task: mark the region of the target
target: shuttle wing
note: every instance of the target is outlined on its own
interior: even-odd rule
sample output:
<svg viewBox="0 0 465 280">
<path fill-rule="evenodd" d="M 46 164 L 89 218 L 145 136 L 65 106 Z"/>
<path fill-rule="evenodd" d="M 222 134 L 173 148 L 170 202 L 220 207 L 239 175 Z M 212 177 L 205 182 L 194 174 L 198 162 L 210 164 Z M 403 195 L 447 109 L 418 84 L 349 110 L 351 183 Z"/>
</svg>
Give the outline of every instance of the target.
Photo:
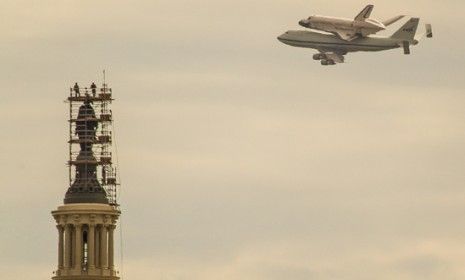
<svg viewBox="0 0 465 280">
<path fill-rule="evenodd" d="M 369 18 L 373 10 L 374 6 L 375 5 L 367 5 L 355 18 L 356 21 L 364 21 Z"/>
<path fill-rule="evenodd" d="M 359 37 L 358 35 L 354 33 L 350 34 L 350 33 L 339 32 L 335 32 L 336 35 L 342 39 L 346 41 L 350 41 L 354 40 L 354 39 Z"/>
</svg>

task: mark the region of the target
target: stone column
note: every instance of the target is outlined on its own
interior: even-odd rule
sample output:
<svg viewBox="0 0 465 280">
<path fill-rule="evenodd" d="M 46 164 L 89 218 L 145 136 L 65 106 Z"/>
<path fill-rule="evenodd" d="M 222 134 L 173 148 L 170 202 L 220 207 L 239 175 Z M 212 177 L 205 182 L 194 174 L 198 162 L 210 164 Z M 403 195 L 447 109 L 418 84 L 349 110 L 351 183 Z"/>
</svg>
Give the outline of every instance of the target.
<svg viewBox="0 0 465 280">
<path fill-rule="evenodd" d="M 87 252 L 89 269 L 94 269 L 95 267 L 95 225 L 93 224 L 89 224 L 89 231 L 87 235 L 88 253 Z"/>
<path fill-rule="evenodd" d="M 72 246 L 72 233 L 71 231 L 72 229 L 70 224 L 66 224 L 65 227 L 65 241 L 64 260 L 64 267 L 65 269 L 69 269 L 71 266 L 71 260 L 72 254 L 71 250 Z"/>
<path fill-rule="evenodd" d="M 100 227 L 95 226 L 95 232 L 94 236 L 95 240 L 95 250 L 94 254 L 95 266 L 98 268 L 100 268 L 101 264 L 100 266 Z"/>
<path fill-rule="evenodd" d="M 109 227 L 108 238 L 108 259 L 109 269 L 114 270 L 114 231 L 115 227 L 114 225 L 110 225 Z"/>
<path fill-rule="evenodd" d="M 82 254 L 83 248 L 82 235 L 83 235 L 82 230 L 82 225 L 80 224 L 76 224 L 75 227 L 75 252 L 74 267 L 75 269 L 80 271 L 82 268 Z"/>
<path fill-rule="evenodd" d="M 70 268 L 76 267 L 75 266 L 75 262 L 76 244 L 76 229 L 74 224 L 71 224 L 71 242 L 70 259 Z"/>
<path fill-rule="evenodd" d="M 107 225 L 103 225 L 101 226 L 100 239 L 100 264 L 102 269 L 107 269 L 108 267 L 108 246 L 107 229 Z"/>
<path fill-rule="evenodd" d="M 64 229 L 62 225 L 57 225 L 58 233 L 58 269 L 63 269 L 64 265 Z"/>
</svg>

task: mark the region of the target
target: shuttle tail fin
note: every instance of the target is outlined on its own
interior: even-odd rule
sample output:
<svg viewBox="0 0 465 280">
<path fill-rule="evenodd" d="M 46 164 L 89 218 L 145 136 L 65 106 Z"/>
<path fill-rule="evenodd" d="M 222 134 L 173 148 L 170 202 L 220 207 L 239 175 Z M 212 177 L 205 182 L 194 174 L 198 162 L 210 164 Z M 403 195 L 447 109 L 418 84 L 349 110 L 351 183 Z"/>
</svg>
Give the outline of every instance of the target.
<svg viewBox="0 0 465 280">
<path fill-rule="evenodd" d="M 364 21 L 369 18 L 373 10 L 374 6 L 372 5 L 367 5 L 355 18 L 356 21 Z"/>
<path fill-rule="evenodd" d="M 411 18 L 408 22 L 404 24 L 401 28 L 392 35 L 391 38 L 398 39 L 404 41 L 413 42 L 415 37 L 419 22 L 419 18 Z"/>
</svg>

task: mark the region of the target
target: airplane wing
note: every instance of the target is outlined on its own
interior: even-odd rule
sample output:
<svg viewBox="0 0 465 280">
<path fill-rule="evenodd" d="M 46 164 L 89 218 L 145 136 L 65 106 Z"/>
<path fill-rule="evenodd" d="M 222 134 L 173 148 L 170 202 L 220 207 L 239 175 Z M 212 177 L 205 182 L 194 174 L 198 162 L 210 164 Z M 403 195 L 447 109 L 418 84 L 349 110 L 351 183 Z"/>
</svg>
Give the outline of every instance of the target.
<svg viewBox="0 0 465 280">
<path fill-rule="evenodd" d="M 374 6 L 375 5 L 367 5 L 355 18 L 356 21 L 364 21 L 369 18 L 373 10 Z"/>
<path fill-rule="evenodd" d="M 386 20 L 382 22 L 385 26 L 388 26 L 396 22 L 405 17 L 404 15 L 401 15 L 394 17 L 390 19 Z"/>
</svg>

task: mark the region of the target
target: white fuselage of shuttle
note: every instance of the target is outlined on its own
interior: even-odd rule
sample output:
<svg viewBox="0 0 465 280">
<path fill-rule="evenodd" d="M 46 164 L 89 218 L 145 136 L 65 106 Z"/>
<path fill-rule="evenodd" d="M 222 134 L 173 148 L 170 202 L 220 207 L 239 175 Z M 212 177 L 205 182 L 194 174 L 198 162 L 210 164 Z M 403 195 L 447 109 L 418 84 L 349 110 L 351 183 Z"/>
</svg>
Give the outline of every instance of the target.
<svg viewBox="0 0 465 280">
<path fill-rule="evenodd" d="M 371 34 L 374 34 L 387 28 L 383 23 L 373 19 L 357 20 L 341 18 L 322 16 L 316 15 L 300 21 L 299 24 L 304 27 L 313 29 L 332 33 L 340 37 L 341 39 L 350 41 L 358 37 L 365 37 Z"/>
</svg>

